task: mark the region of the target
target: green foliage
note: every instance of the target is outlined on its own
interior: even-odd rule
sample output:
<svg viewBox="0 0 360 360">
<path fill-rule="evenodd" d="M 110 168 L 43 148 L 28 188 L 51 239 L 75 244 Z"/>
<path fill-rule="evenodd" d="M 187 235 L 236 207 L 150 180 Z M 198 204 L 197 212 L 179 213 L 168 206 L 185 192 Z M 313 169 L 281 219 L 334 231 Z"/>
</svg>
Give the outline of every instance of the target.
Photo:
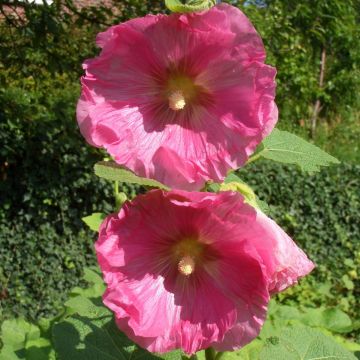
<svg viewBox="0 0 360 360">
<path fill-rule="evenodd" d="M 344 120 L 337 118 L 330 124 L 322 122 L 317 132 L 316 141 L 317 145 L 333 155 L 337 158 L 349 163 L 360 164 L 360 144 L 359 140 L 360 136 L 360 128 L 359 123 L 360 113 L 355 111 L 354 113 L 350 114 L 348 118 Z"/>
<path fill-rule="evenodd" d="M 101 224 L 104 219 L 105 219 L 106 215 L 107 214 L 99 213 L 94 213 L 90 215 L 82 218 L 82 219 L 87 226 L 92 230 L 96 232 L 98 232 Z"/>
<path fill-rule="evenodd" d="M 291 305 L 300 304 L 307 306 L 338 306 L 353 319 L 360 319 L 360 280 L 360 224 L 358 220 L 358 216 L 360 209 L 360 167 L 343 164 L 326 169 L 311 176 L 306 176 L 296 168 L 263 161 L 245 166 L 247 167 L 237 173 L 239 177 L 254 189 L 258 197 L 268 203 L 270 214 L 307 253 L 312 260 L 317 264 L 317 268 L 311 274 L 301 281 L 300 286 L 296 286 L 279 295 L 280 299 Z M 358 331 L 354 329 L 353 336 L 359 336 Z"/>
<path fill-rule="evenodd" d="M 80 314 L 74 315 L 55 325 L 53 332 L 54 341 L 56 350 L 60 359 L 84 359 L 88 360 L 93 359 L 126 359 L 144 357 L 144 351 L 140 350 L 123 335 L 118 329 L 113 321 L 111 312 L 103 306 L 96 306 L 89 300 L 80 299 L 80 303 L 84 304 L 84 309 L 80 309 Z M 149 354 L 148 359 L 153 357 Z"/>
<path fill-rule="evenodd" d="M 128 339 L 116 326 L 111 311 L 103 306 L 100 297 L 104 290 L 104 284 L 96 268 L 86 269 L 84 278 L 88 283 L 87 288 L 76 288 L 71 291 L 70 298 L 59 315 L 55 318 L 48 320 L 42 320 L 36 325 L 30 324 L 22 319 L 14 319 L 4 322 L 1 334 L 4 346 L 0 351 L 0 360 L 11 360 L 24 359 L 29 360 L 62 359 L 125 359 L 136 358 L 174 360 L 187 359 L 181 351 L 174 351 L 163 355 L 152 354 L 140 348 Z M 309 349 L 304 359 L 316 359 L 312 356 L 339 358 L 338 355 L 350 360 L 355 358 L 345 347 L 352 351 L 359 351 L 360 346 L 350 342 L 332 333 L 347 331 L 352 325 L 344 313 L 337 309 L 324 309 L 298 308 L 280 305 L 271 300 L 269 308 L 268 318 L 258 338 L 239 351 L 226 353 L 221 356 L 229 360 L 239 359 L 258 360 L 262 359 L 273 360 L 280 360 L 279 354 L 293 356 L 298 359 L 297 354 Z M 205 360 L 204 350 L 197 354 L 198 360 Z M 322 320 L 308 324 L 310 317 Z M 317 331 L 311 328 L 316 327 Z"/>
<path fill-rule="evenodd" d="M 216 4 L 216 0 L 188 0 L 184 1 L 180 0 L 165 0 L 166 7 L 170 10 L 174 12 L 193 12 L 206 10 L 210 8 Z"/>
<path fill-rule="evenodd" d="M 302 326 L 294 326 L 284 330 L 280 337 L 273 337 L 269 339 L 260 354 L 260 360 L 267 360 L 271 359 L 282 360 L 307 360 L 330 359 L 356 360 L 355 356 L 340 346 L 329 337 L 316 330 Z"/>
<path fill-rule="evenodd" d="M 93 251 L 94 233 L 85 228 L 81 218 L 94 212 L 110 213 L 113 209 L 112 187 L 108 182 L 97 178 L 92 171 L 93 164 L 104 158 L 101 153 L 86 144 L 78 129 L 75 119 L 76 101 L 79 95 L 79 78 L 82 73 L 81 62 L 86 58 L 94 56 L 98 51 L 95 46 L 95 35 L 113 21 L 146 14 L 150 8 L 154 11 L 160 10 L 160 1 L 146 2 L 125 0 L 119 6 L 118 17 L 101 8 L 85 9 L 75 15 L 71 9 L 65 11 L 62 3 L 55 1 L 53 5 L 47 6 L 18 2 L 18 6 L 23 6 L 28 21 L 22 22 L 11 16 L 0 20 L 0 233 L 0 304 L 2 311 L 0 316 L 23 315 L 31 319 L 57 313 L 71 287 L 81 283 L 81 275 L 85 266 L 96 262 Z M 139 191 L 139 187 L 122 184 L 120 189 L 131 198 Z"/>
<path fill-rule="evenodd" d="M 345 122 L 349 116 L 359 110 L 360 104 L 358 94 L 360 90 L 360 29 L 358 25 L 360 11 L 357 0 L 341 1 L 334 0 L 322 1 L 271 0 L 243 0 L 240 7 L 250 18 L 263 38 L 268 58 L 267 62 L 277 67 L 277 103 L 279 107 L 281 120 L 280 125 L 283 129 L 287 129 L 299 133 L 306 133 L 310 127 L 316 101 L 320 101 L 321 107 L 319 115 L 320 124 L 326 123 L 336 125 L 336 121 Z M 322 54 L 324 50 L 326 57 L 323 86 L 320 86 L 320 77 Z M 238 6 L 240 1 L 228 1 Z"/>
<path fill-rule="evenodd" d="M 236 191 L 242 194 L 245 200 L 245 202 L 254 207 L 259 209 L 267 214 L 269 210 L 268 206 L 265 201 L 260 200 L 256 195 L 253 190 L 234 173 L 230 172 L 222 184 L 214 183 L 207 184 L 206 189 L 208 191 L 214 192 L 225 191 Z"/>
<path fill-rule="evenodd" d="M 95 169 L 95 173 L 98 177 L 103 178 L 109 180 L 145 186 L 154 187 L 165 189 L 169 189 L 169 188 L 155 180 L 141 177 L 137 176 L 132 172 L 120 166 L 113 162 L 109 161 L 103 161 L 96 163 L 94 169 Z"/>
<path fill-rule="evenodd" d="M 21 318 L 15 319 L 7 320 L 2 324 L 1 331 L 1 339 L 3 343 L 3 347 L 0 351 L 0 360 L 15 360 L 19 359 L 34 360 L 55 360 L 55 353 L 52 347 L 50 339 L 45 336 L 39 326 L 27 322 Z"/>
<path fill-rule="evenodd" d="M 316 146 L 291 133 L 274 129 L 272 133 L 263 141 L 259 148 L 259 152 L 252 158 L 250 158 L 249 162 L 254 159 L 260 157 L 282 163 L 289 164 L 297 164 L 303 171 L 312 172 L 319 171 L 321 166 L 328 166 L 331 164 L 338 164 L 339 161 Z"/>
<path fill-rule="evenodd" d="M 27 360 L 84 359 L 143 359 L 154 360 L 158 359 L 171 360 L 182 360 L 181 351 L 175 351 L 160 355 L 152 354 L 140 348 L 128 339 L 116 326 L 111 311 L 102 305 L 101 296 L 105 290 L 102 279 L 96 268 L 86 268 L 84 279 L 88 284 L 87 288 L 76 288 L 71 291 L 69 299 L 58 316 L 49 320 L 41 319 L 37 325 L 30 324 L 22 319 L 13 319 L 5 321 L 2 326 L 1 335 L 3 346 L 0 352 L 0 360 L 14 360 L 23 359 Z"/>
<path fill-rule="evenodd" d="M 287 351 L 283 351 L 282 347 L 286 342 L 288 351 L 292 352 L 296 355 L 296 344 L 301 345 L 306 348 L 311 348 L 315 351 L 331 351 L 335 351 L 335 353 L 341 353 L 345 356 L 350 359 L 354 358 L 351 352 L 360 352 L 360 345 L 346 340 L 335 333 L 346 331 L 350 331 L 353 325 L 347 315 L 337 308 L 319 309 L 303 307 L 296 307 L 281 305 L 273 300 L 270 303 L 268 311 L 268 317 L 257 339 L 242 349 L 233 353 L 226 353 L 224 358 L 231 360 L 235 358 L 252 360 L 265 359 L 271 359 L 278 360 L 278 353 L 289 355 Z M 301 342 L 293 341 L 299 336 L 299 332 L 304 334 L 300 338 Z M 312 338 L 306 335 L 312 333 Z M 314 319 L 310 321 L 309 320 L 313 315 Z M 299 359 L 304 357 L 294 357 Z"/>
</svg>

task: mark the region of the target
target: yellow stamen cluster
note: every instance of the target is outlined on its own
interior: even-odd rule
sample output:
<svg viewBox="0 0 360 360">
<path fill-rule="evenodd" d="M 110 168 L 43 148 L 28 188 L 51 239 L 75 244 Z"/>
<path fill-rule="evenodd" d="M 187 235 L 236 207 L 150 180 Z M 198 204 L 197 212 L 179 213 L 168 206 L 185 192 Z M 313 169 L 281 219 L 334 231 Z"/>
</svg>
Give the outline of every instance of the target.
<svg viewBox="0 0 360 360">
<path fill-rule="evenodd" d="M 175 244 L 173 248 L 173 252 L 174 260 L 177 265 L 178 270 L 183 276 L 188 276 L 194 273 L 196 266 L 196 264 L 201 262 L 203 257 L 204 245 L 200 243 L 197 239 L 193 238 L 186 238 L 181 241 Z"/>
<path fill-rule="evenodd" d="M 177 111 L 184 109 L 184 108 L 186 104 L 185 98 L 183 92 L 179 90 L 178 90 L 171 93 L 168 98 L 169 102 L 169 106 L 172 110 Z"/>
<path fill-rule="evenodd" d="M 187 276 L 191 275 L 194 272 L 195 268 L 195 262 L 192 256 L 185 256 L 179 261 L 178 265 L 178 269 L 181 274 Z"/>
</svg>

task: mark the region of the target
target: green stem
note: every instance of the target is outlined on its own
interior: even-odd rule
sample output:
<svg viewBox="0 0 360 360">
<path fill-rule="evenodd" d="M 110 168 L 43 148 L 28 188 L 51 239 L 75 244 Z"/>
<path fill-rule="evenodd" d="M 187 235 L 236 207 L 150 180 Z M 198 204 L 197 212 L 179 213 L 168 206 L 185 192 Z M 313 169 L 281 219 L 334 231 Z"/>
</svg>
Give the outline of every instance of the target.
<svg viewBox="0 0 360 360">
<path fill-rule="evenodd" d="M 263 152 L 265 152 L 263 151 L 265 150 L 261 151 L 258 153 L 250 157 L 246 163 L 247 164 L 251 163 L 257 160 L 261 157 Z"/>
<path fill-rule="evenodd" d="M 114 181 L 114 191 L 115 203 L 115 207 L 117 211 L 119 208 L 118 200 L 119 190 L 119 181 Z"/>
<path fill-rule="evenodd" d="M 215 360 L 220 360 L 220 358 L 226 353 L 224 352 L 218 352 L 216 355 Z"/>
<path fill-rule="evenodd" d="M 206 360 L 215 360 L 216 356 L 216 353 L 214 349 L 212 348 L 207 348 L 205 351 L 205 356 Z"/>
</svg>

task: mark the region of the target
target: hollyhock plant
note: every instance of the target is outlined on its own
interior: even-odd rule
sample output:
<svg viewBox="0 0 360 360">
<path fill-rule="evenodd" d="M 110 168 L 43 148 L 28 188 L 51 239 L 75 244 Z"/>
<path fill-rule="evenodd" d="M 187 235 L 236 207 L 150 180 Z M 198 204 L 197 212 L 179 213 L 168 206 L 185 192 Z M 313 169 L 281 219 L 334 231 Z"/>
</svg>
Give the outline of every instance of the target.
<svg viewBox="0 0 360 360">
<path fill-rule="evenodd" d="M 217 193 L 153 190 L 144 195 L 140 195 L 131 202 L 126 202 L 119 213 L 108 216 L 101 225 L 96 248 L 98 259 L 107 287 L 102 301 L 114 312 L 117 325 L 130 338 L 141 346 L 151 351 L 161 353 L 180 347 L 189 355 L 210 346 L 220 351 L 233 350 L 242 347 L 257 336 L 265 320 L 270 295 L 283 290 L 311 271 L 314 265 L 279 226 L 260 211 L 245 203 L 243 196 L 236 192 L 226 191 Z"/>
<path fill-rule="evenodd" d="M 277 120 L 277 108 L 274 102 L 275 90 L 275 68 L 264 64 L 265 52 L 262 41 L 251 23 L 240 10 L 227 4 L 220 4 L 207 11 L 195 13 L 148 16 L 131 20 L 112 27 L 97 36 L 97 43 L 102 49 L 99 56 L 84 63 L 85 75 L 82 79 L 82 92 L 77 109 L 77 117 L 81 132 L 90 144 L 107 150 L 117 163 L 126 167 L 140 176 L 155 179 L 171 187 L 186 190 L 200 190 L 209 179 L 221 183 L 229 170 L 242 166 L 263 138 L 270 133 Z"/>
</svg>

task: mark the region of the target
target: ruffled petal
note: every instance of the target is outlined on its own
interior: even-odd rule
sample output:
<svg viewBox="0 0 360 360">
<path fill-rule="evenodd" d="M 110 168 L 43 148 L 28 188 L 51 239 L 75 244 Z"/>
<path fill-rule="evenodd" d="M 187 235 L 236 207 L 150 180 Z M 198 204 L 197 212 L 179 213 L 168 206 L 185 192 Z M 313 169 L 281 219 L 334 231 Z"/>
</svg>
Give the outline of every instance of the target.
<svg viewBox="0 0 360 360">
<path fill-rule="evenodd" d="M 269 292 L 276 293 L 284 290 L 288 287 L 297 283 L 298 279 L 310 273 L 315 267 L 314 263 L 308 259 L 306 255 L 294 242 L 275 222 L 260 211 L 257 211 L 257 219 L 260 229 L 258 237 L 254 236 L 257 243 L 259 253 L 260 253 L 268 273 L 269 281 Z M 261 233 L 266 234 L 267 242 L 261 241 L 260 239 Z"/>
<path fill-rule="evenodd" d="M 82 80 L 82 94 L 78 104 L 77 115 L 81 132 L 90 144 L 105 148 L 115 161 L 142 176 L 155 179 L 171 187 L 187 190 L 200 190 L 209 179 L 221 183 L 229 170 L 243 165 L 258 144 L 273 128 L 277 120 L 277 110 L 274 102 L 275 82 L 275 69 L 263 64 L 265 53 L 261 39 L 250 22 L 240 10 L 222 3 L 208 11 L 198 13 L 149 16 L 132 20 L 113 27 L 98 35 L 97 43 L 103 48 L 99 57 L 85 61 L 84 68 L 86 73 Z M 176 76 L 184 77 L 196 88 L 195 95 L 181 111 L 174 111 L 169 106 L 167 94 L 169 81 Z"/>
</svg>

